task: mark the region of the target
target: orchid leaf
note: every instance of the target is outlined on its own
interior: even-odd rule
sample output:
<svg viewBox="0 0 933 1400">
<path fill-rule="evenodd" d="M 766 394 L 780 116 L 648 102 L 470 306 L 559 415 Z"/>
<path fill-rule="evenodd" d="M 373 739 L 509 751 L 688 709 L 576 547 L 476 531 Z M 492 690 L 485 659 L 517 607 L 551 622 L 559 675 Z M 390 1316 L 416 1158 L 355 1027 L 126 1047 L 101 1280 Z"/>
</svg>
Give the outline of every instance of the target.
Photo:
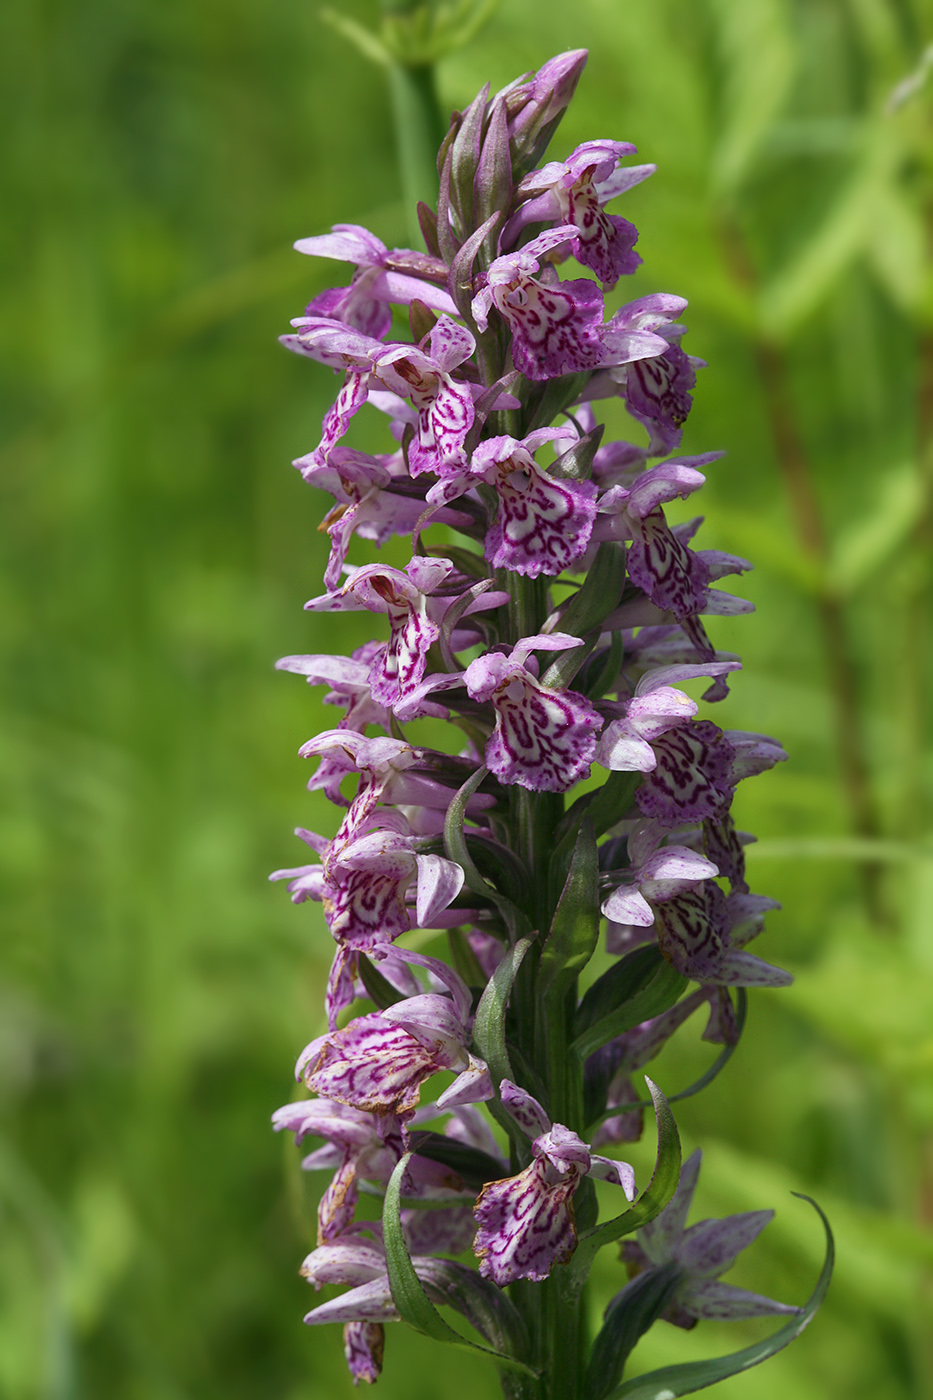
<svg viewBox="0 0 933 1400">
<path fill-rule="evenodd" d="M 557 457 L 549 469 L 549 474 L 555 478 L 578 480 L 588 479 L 592 474 L 593 461 L 605 431 L 605 424 L 599 424 L 584 435 L 566 451 Z"/>
<path fill-rule="evenodd" d="M 450 672 L 456 671 L 457 667 L 452 650 L 451 641 L 455 627 L 475 600 L 493 587 L 494 580 L 487 577 L 470 586 L 448 607 L 441 625 L 438 641 L 444 664 Z"/>
<path fill-rule="evenodd" d="M 393 1172 L 386 1189 L 383 1211 L 383 1228 L 387 1268 L 393 1300 L 403 1320 L 416 1330 L 436 1340 L 465 1349 L 481 1352 L 503 1367 L 534 1375 L 533 1371 L 521 1361 L 465 1338 L 451 1328 L 429 1299 L 412 1263 L 404 1238 L 400 1216 L 401 1183 L 412 1155 L 409 1151 L 401 1157 Z"/>
<path fill-rule="evenodd" d="M 484 897 L 496 905 L 514 937 L 529 932 L 531 928 L 526 916 L 507 898 L 486 881 L 477 868 L 468 848 L 464 826 L 467 805 L 470 799 L 477 791 L 488 774 L 487 767 L 480 767 L 461 787 L 452 801 L 446 815 L 444 826 L 444 845 L 447 856 L 461 866 L 464 872 L 466 888 L 473 893 Z"/>
<path fill-rule="evenodd" d="M 595 663 L 588 668 L 583 692 L 588 699 L 595 701 L 607 694 L 613 689 L 618 677 L 624 657 L 624 642 L 620 632 L 614 631 L 611 635 L 610 646 L 599 653 Z M 639 775 L 628 775 L 635 777 Z"/>
<path fill-rule="evenodd" d="M 560 616 L 560 628 L 571 635 L 582 637 L 588 632 L 598 627 L 617 607 L 623 591 L 626 576 L 625 549 L 621 544 L 610 541 L 599 545 L 593 563 L 580 587 L 567 604 Z"/>
<path fill-rule="evenodd" d="M 439 1133 L 427 1131 L 415 1131 L 410 1134 L 411 1147 L 415 1154 L 450 1168 L 462 1181 L 464 1188 L 479 1191 L 486 1182 L 502 1178 L 504 1170 L 503 1163 L 479 1149 Z"/>
<path fill-rule="evenodd" d="M 589 818 L 598 837 L 630 813 L 637 785 L 642 774 L 635 772 L 611 771 L 602 787 L 577 799 L 566 814 L 558 830 L 562 841 L 571 832 L 584 814 Z"/>
<path fill-rule="evenodd" d="M 405 999 L 406 994 L 400 991 L 382 974 L 365 954 L 360 953 L 358 960 L 359 975 L 367 995 L 379 1010 L 383 1010 Z"/>
<path fill-rule="evenodd" d="M 688 979 L 671 967 L 655 946 L 637 948 L 614 965 L 588 989 L 578 1009 L 573 1049 L 584 1057 L 624 1032 L 666 1011 L 675 1004 L 688 984 Z"/>
<path fill-rule="evenodd" d="M 627 1381 L 612 1391 L 606 1400 L 670 1400 L 702 1389 L 759 1364 L 787 1346 L 801 1334 L 813 1319 L 827 1292 L 834 1264 L 834 1241 L 830 1225 L 822 1209 L 812 1198 L 795 1192 L 798 1197 L 812 1205 L 822 1219 L 827 1241 L 825 1261 L 813 1293 L 800 1312 L 764 1341 L 722 1357 L 665 1367 Z"/>
<path fill-rule="evenodd" d="M 655 1168 L 649 1186 L 629 1210 L 609 1221 L 597 1226 L 582 1236 L 568 1268 L 584 1280 L 596 1253 L 600 1248 L 646 1225 L 662 1211 L 673 1197 L 679 1183 L 682 1155 L 678 1129 L 666 1099 L 658 1087 L 646 1076 L 655 1111 L 658 1131 L 658 1144 Z"/>
<path fill-rule="evenodd" d="M 477 229 L 468 237 L 456 254 L 451 263 L 449 281 L 452 296 L 464 317 L 469 315 L 474 292 L 473 285 L 473 264 L 484 241 L 490 235 L 501 219 L 501 211 L 496 211 Z"/>
<path fill-rule="evenodd" d="M 531 939 L 522 939 L 507 952 L 489 981 L 477 1007 L 473 1030 L 473 1045 L 477 1052 L 487 1062 L 494 1085 L 498 1086 L 503 1078 L 514 1080 L 514 1073 L 509 1058 L 505 1037 L 505 1018 L 509 997 L 520 966 L 531 945 Z"/>
<path fill-rule="evenodd" d="M 509 208 L 513 194 L 513 186 L 508 134 L 506 106 L 500 101 L 493 105 L 476 172 L 474 194 L 476 223 L 483 223 L 494 212 Z M 484 252 L 488 261 L 495 257 L 495 243 L 490 234 Z"/>
<path fill-rule="evenodd" d="M 599 635 L 594 632 L 584 642 L 583 646 L 576 646 L 560 653 L 542 677 L 542 684 L 554 689 L 565 689 L 570 686 L 575 677 L 597 645 Z"/>
<path fill-rule="evenodd" d="M 488 83 L 464 111 L 462 122 L 452 145 L 451 188 L 452 203 L 459 218 L 461 236 L 474 227 L 474 182 L 481 149 L 482 129 L 489 89 Z M 470 261 L 475 254 L 475 246 Z"/>
<path fill-rule="evenodd" d="M 603 1326 L 594 1341 L 584 1383 L 584 1392 L 589 1400 L 602 1400 L 620 1380 L 628 1357 L 640 1338 L 664 1312 L 683 1277 L 683 1271 L 674 1263 L 639 1273 L 614 1297 L 606 1309 Z"/>
<path fill-rule="evenodd" d="M 598 880 L 598 851 L 593 825 L 585 816 L 579 828 L 569 873 L 554 914 L 549 934 L 542 950 L 537 982 L 541 993 L 565 990 L 591 959 L 598 942 L 600 918 Z"/>
</svg>

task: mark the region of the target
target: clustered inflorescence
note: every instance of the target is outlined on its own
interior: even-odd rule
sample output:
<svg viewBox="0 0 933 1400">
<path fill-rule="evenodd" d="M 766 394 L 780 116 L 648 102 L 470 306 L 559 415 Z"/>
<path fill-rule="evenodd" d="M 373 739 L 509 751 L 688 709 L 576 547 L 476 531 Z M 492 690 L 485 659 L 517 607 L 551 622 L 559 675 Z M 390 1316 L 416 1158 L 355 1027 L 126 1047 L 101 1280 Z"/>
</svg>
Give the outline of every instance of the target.
<svg viewBox="0 0 933 1400">
<path fill-rule="evenodd" d="M 333 494 L 324 592 L 305 605 L 310 611 L 368 610 L 379 635 L 349 655 L 292 655 L 277 664 L 327 689 L 343 717 L 300 750 L 320 762 L 312 781 L 342 812 L 333 836 L 298 829 L 317 859 L 271 877 L 287 880 L 293 901 L 319 900 L 336 948 L 326 996 L 327 1029 L 301 1052 L 296 1074 L 313 1096 L 277 1110 L 275 1127 L 324 1141 L 301 1165 L 334 1172 L 318 1209 L 318 1243 L 301 1270 L 312 1285 L 344 1284 L 349 1290 L 309 1312 L 306 1322 L 341 1321 L 352 1377 L 373 1382 L 381 1369 L 384 1323 L 401 1315 L 389 1240 L 399 1240 L 426 1301 L 457 1307 L 497 1356 L 525 1363 L 532 1388 L 503 1371 L 515 1394 L 545 1395 L 556 1355 L 540 1300 L 560 1278 L 568 1311 L 583 1289 L 582 1242 L 633 1234 L 622 1246 L 619 1292 L 606 1317 L 640 1307 L 634 1338 L 659 1316 L 681 1323 L 797 1310 L 717 1281 L 771 1216 L 767 1210 L 683 1229 L 700 1162 L 695 1153 L 661 1201 L 614 1230 L 598 1225 L 594 1178 L 613 1184 L 624 1212 L 637 1194 L 632 1167 L 597 1151 L 639 1138 L 644 1111 L 634 1077 L 691 1014 L 706 1008 L 705 1039 L 729 1049 L 738 1039 L 746 986 L 784 986 L 791 977 L 746 949 L 774 902 L 751 893 L 730 808 L 737 783 L 786 756 L 771 738 L 721 730 L 679 686 L 706 677 L 706 701 L 720 700 L 739 661 L 711 644 L 702 618 L 751 610 L 715 583 L 750 566 L 738 557 L 692 547 L 699 520 L 669 526 L 663 505 L 696 492 L 717 452 L 689 457 L 678 453 L 697 363 L 681 349 L 680 296 L 647 294 L 607 316 L 603 293 L 639 266 L 634 225 L 604 207 L 652 173 L 653 166 L 624 164 L 635 147 L 612 139 L 584 142 L 564 160 L 541 161 L 587 57 L 574 51 L 457 113 L 439 155 L 439 206 L 419 209 L 427 252 L 389 249 L 367 229 L 348 224 L 295 244 L 300 252 L 354 264 L 351 282 L 315 298 L 282 342 L 341 376 L 318 446 L 295 463 L 306 481 Z M 623 1360 L 601 1333 L 588 1356 L 584 1332 L 566 1343 L 595 1400 L 617 1381 Z M 353 534 L 380 546 L 394 534 L 413 538 L 406 567 L 345 562 Z M 385 416 L 391 442 L 376 456 L 349 446 L 352 420 L 367 405 Z M 602 400 L 621 400 L 646 442 L 605 441 L 595 413 Z M 384 1195 L 393 1180 L 402 1209 L 380 1221 L 358 1218 L 361 1194 Z M 446 929 L 451 964 L 406 947 L 407 933 Z M 423 718 L 449 722 L 450 753 L 425 747 L 410 735 Z M 557 268 L 572 257 L 585 275 L 562 278 Z"/>
</svg>

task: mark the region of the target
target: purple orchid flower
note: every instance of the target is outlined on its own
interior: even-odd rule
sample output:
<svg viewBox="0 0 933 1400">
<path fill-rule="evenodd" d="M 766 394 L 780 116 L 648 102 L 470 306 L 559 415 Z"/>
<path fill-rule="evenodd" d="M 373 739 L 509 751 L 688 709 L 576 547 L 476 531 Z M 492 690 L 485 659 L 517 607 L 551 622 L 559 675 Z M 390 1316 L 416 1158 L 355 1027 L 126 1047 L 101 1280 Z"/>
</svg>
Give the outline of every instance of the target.
<svg viewBox="0 0 933 1400">
<path fill-rule="evenodd" d="M 402 494 L 410 477 L 401 451 L 376 457 L 337 444 L 329 451 L 326 464 L 315 453 L 296 459 L 294 465 L 308 484 L 329 491 L 337 502 L 326 515 L 320 526 L 331 538 L 331 551 L 324 574 L 325 587 L 332 591 L 338 586 L 350 543 L 354 534 L 380 547 L 394 534 L 410 535 L 416 526 L 423 507 L 421 500 Z M 459 526 L 469 522 L 468 518 L 454 511 L 440 509 L 434 517 L 438 522 Z"/>
<path fill-rule="evenodd" d="M 350 657 L 323 655 L 293 655 L 282 658 L 275 664 L 277 669 L 304 675 L 309 685 L 328 685 L 333 688 L 323 697 L 323 703 L 346 706 L 346 712 L 337 727 L 364 735 L 367 725 L 374 724 L 386 731 L 389 727 L 388 711 L 372 699 L 369 684 L 369 676 L 374 656 L 382 644 L 372 641 L 354 650 Z M 340 791 L 340 783 L 350 773 L 356 771 L 354 762 L 347 751 L 338 748 L 323 756 L 317 772 L 308 782 L 308 790 L 322 789 L 333 805 L 345 807 L 349 804 Z"/>
<path fill-rule="evenodd" d="M 692 720 L 655 737 L 651 742 L 657 763 L 644 777 L 636 795 L 637 806 L 645 816 L 655 818 L 667 827 L 723 815 L 731 804 L 734 788 L 732 774 L 735 752 L 722 731 L 711 722 Z"/>
<path fill-rule="evenodd" d="M 549 60 L 533 75 L 527 74 L 497 94 L 497 101 L 505 100 L 509 114 L 508 134 L 511 145 L 521 152 L 533 148 L 542 131 L 548 139 L 554 125 L 569 104 L 588 57 L 588 51 L 581 49 L 562 53 Z"/>
<path fill-rule="evenodd" d="M 630 579 L 660 608 L 671 612 L 678 620 L 702 610 L 707 601 L 710 570 L 703 559 L 688 548 L 667 525 L 661 504 L 678 496 L 685 497 L 704 483 L 705 477 L 691 465 L 668 461 L 640 474 L 628 489 L 622 486 L 611 487 L 601 498 L 598 537 L 632 539 L 627 564 Z"/>
<path fill-rule="evenodd" d="M 696 666 L 675 666 L 659 668 L 647 672 L 639 679 L 631 700 L 617 703 L 605 702 L 602 708 L 612 717 L 601 735 L 595 756 L 597 762 L 610 769 L 622 771 L 652 772 L 659 762 L 652 743 L 666 732 L 688 723 L 698 711 L 697 703 L 670 683 L 700 676 L 717 676 L 741 667 L 738 661 L 725 661 Z"/>
<path fill-rule="evenodd" d="M 536 430 L 520 441 L 506 435 L 482 440 L 472 455 L 468 472 L 441 481 L 427 493 L 428 505 L 444 505 L 483 481 L 496 489 L 498 505 L 496 520 L 485 536 L 484 556 L 493 567 L 509 569 L 524 576 L 556 575 L 580 561 L 588 546 L 596 513 L 596 486 L 593 482 L 557 479 L 538 466 L 532 455 L 544 442 L 576 435 L 572 429 L 546 428 Z"/>
<path fill-rule="evenodd" d="M 463 921 L 463 910 L 446 918 L 444 912 L 462 889 L 464 873 L 458 864 L 439 855 L 418 853 L 402 816 L 385 810 L 378 827 L 343 843 L 336 854 L 331 854 L 330 844 L 299 828 L 299 834 L 320 852 L 324 864 L 276 871 L 269 879 L 289 879 L 288 889 L 295 904 L 309 898 L 322 902 L 330 933 L 338 944 L 325 999 L 329 1027 L 334 1030 L 338 1016 L 357 995 L 358 955 L 388 945 L 411 927 L 409 890 L 415 884 L 414 913 L 417 927 L 455 926 Z"/>
<path fill-rule="evenodd" d="M 439 636 L 444 614 L 469 583 L 448 559 L 415 556 L 403 570 L 375 564 L 352 569 L 346 584 L 304 604 L 307 611 L 366 610 L 387 615 L 390 626 L 390 641 L 373 654 L 368 680 L 372 699 L 388 711 L 412 695 L 424 677 L 429 650 Z M 486 592 L 474 597 L 460 616 L 466 618 L 499 605 L 502 594 Z M 464 644 L 472 643 L 472 635 Z"/>
<path fill-rule="evenodd" d="M 661 844 L 667 830 L 658 822 L 642 821 L 636 824 L 628 839 L 630 868 L 626 873 L 627 883 L 613 891 L 602 905 L 601 912 L 612 921 L 646 928 L 654 923 L 654 906 L 688 890 L 696 883 L 714 877 L 719 873 L 717 867 L 705 857 L 683 846 Z"/>
<path fill-rule="evenodd" d="M 472 300 L 471 312 L 480 331 L 486 331 L 491 309 L 495 307 L 513 332 L 512 355 L 515 367 L 533 381 L 664 354 L 669 343 L 657 332 L 683 310 L 686 303 L 680 298 L 658 293 L 625 306 L 607 323 L 603 324 L 603 297 L 596 284 L 586 279 L 545 281 L 545 275 L 535 278 L 547 253 L 578 236 L 575 226 L 570 224 L 547 230 L 515 252 L 500 256 L 490 264 L 486 284 Z"/>
<path fill-rule="evenodd" d="M 638 234 L 635 226 L 618 216 L 605 214 L 603 206 L 609 201 L 654 173 L 654 164 L 617 169 L 621 158 L 637 151 L 631 143 L 604 140 L 587 142 L 576 148 L 565 162 L 551 162 L 526 176 L 518 186 L 518 195 L 528 197 L 504 231 L 503 246 L 511 247 L 521 229 L 533 222 L 555 222 L 563 226 L 572 225 L 577 233 L 570 246 L 576 260 L 590 268 L 605 285 L 613 286 L 621 276 L 634 272 L 642 260 L 633 250 Z"/>
<path fill-rule="evenodd" d="M 739 1034 L 731 987 L 786 985 L 790 975 L 748 951 L 774 901 L 750 892 L 731 806 L 738 783 L 785 758 L 775 740 L 710 724 L 680 684 L 707 676 L 706 700 L 722 699 L 739 659 L 715 649 L 702 619 L 751 611 L 751 604 L 713 585 L 751 566 L 735 555 L 693 546 L 700 519 L 668 524 L 667 503 L 692 496 L 717 454 L 676 456 L 699 362 L 681 350 L 683 298 L 651 293 L 607 316 L 603 291 L 637 268 L 636 229 L 607 205 L 654 170 L 622 163 L 636 148 L 615 139 L 583 142 L 562 161 L 544 155 L 587 56 L 575 51 L 491 95 L 487 86 L 453 121 L 440 156 L 437 208 L 418 208 L 427 253 L 388 248 L 364 227 L 345 224 L 295 245 L 303 252 L 352 264 L 351 284 L 316 296 L 283 342 L 341 375 L 316 448 L 294 464 L 335 502 L 321 525 L 331 540 L 322 593 L 306 605 L 309 612 L 369 611 L 381 635 L 349 656 L 291 655 L 278 664 L 324 687 L 340 721 L 300 749 L 321 761 L 309 783 L 340 809 L 333 836 L 297 829 L 317 860 L 275 872 L 295 902 L 319 901 L 336 948 L 325 1001 L 328 1028 L 303 1050 L 296 1073 L 314 1098 L 277 1110 L 275 1126 L 319 1141 L 301 1165 L 331 1172 L 319 1206 L 318 1243 L 301 1268 L 310 1284 L 349 1290 L 309 1311 L 307 1323 L 341 1322 L 352 1380 L 373 1383 L 381 1370 L 385 1321 L 418 1316 L 417 1287 L 389 1280 L 386 1247 L 400 1248 L 398 1221 L 358 1222 L 360 1195 L 379 1195 L 405 1160 L 400 1235 L 427 1301 L 457 1307 L 503 1362 L 507 1391 L 511 1361 L 553 1378 L 572 1363 L 567 1392 L 589 1392 L 581 1347 L 564 1348 L 561 1327 L 543 1336 L 535 1287 L 576 1250 L 575 1203 L 597 1206 L 587 1175 L 635 1192 L 632 1169 L 595 1149 L 639 1137 L 644 1113 L 632 1078 L 696 1010 L 709 1007 L 704 1039 L 731 1045 Z M 664 1299 L 632 1283 L 636 1311 L 595 1340 L 588 1379 L 606 1394 L 652 1299 L 682 1318 L 793 1310 L 719 1285 L 718 1274 L 768 1218 L 765 1213 L 683 1228 L 700 1159 L 691 1158 L 674 1201 L 631 1248 L 633 1267 L 661 1270 Z M 603 913 L 610 957 L 649 942 L 640 970 L 661 956 L 694 985 L 678 1002 L 636 1026 L 614 1014 L 631 992 L 628 964 L 581 975 Z M 621 399 L 646 443 L 602 442 L 593 405 Z M 382 415 L 387 450 L 374 456 L 345 442 L 364 403 Z M 446 929 L 456 969 L 404 947 L 415 928 Z M 392 548 L 392 564 L 346 563 L 355 537 Z M 583 1337 L 581 1298 L 562 1289 L 568 1336 Z M 409 306 L 412 343 L 392 339 L 392 306 Z M 593 759 L 611 772 L 602 790 L 563 796 L 589 778 Z M 540 1088 L 541 1103 L 497 1070 L 510 1062 Z M 462 1250 L 473 1231 L 479 1270 L 437 1256 Z M 557 266 L 571 255 L 590 273 L 562 281 Z M 412 535 L 414 558 L 399 558 L 390 537 Z M 487 1118 L 509 1127 L 509 1164 Z M 420 747 L 423 719 L 437 748 Z M 373 1009 L 352 1018 L 357 997 Z"/>
<path fill-rule="evenodd" d="M 346 370 L 347 376 L 335 402 L 324 419 L 321 443 L 304 461 L 326 466 L 332 451 L 374 388 L 411 400 L 418 423 L 409 452 L 409 466 L 412 476 L 427 470 L 442 476 L 446 467 L 461 468 L 465 461 L 463 443 L 474 419 L 473 397 L 467 384 L 452 379 L 452 372 L 471 356 L 476 344 L 471 333 L 447 316 L 442 316 L 421 345 L 385 344 L 329 318 L 305 317 L 294 319 L 295 334 L 279 337 L 287 348 L 335 368 Z"/>
<path fill-rule="evenodd" d="M 567 1262 L 577 1245 L 572 1198 L 584 1176 L 590 1175 L 620 1185 L 628 1201 L 635 1196 L 634 1172 L 629 1165 L 592 1153 L 577 1135 L 561 1124 L 552 1124 L 536 1099 L 509 1080 L 503 1079 L 499 1088 L 503 1105 L 532 1141 L 533 1161 L 521 1174 L 485 1185 L 473 1211 L 479 1227 L 472 1247 L 480 1260 L 480 1273 L 502 1286 L 522 1278 L 540 1281 L 547 1277 L 555 1265 Z"/>
<path fill-rule="evenodd" d="M 385 1334 L 383 1324 L 363 1321 L 353 1321 L 345 1324 L 343 1332 L 344 1355 L 354 1385 L 362 1381 L 372 1385 L 378 1378 L 383 1368 Z"/>
<path fill-rule="evenodd" d="M 457 1077 L 437 1100 L 441 1108 L 488 1099 L 493 1093 L 486 1064 L 468 1051 L 471 1000 L 469 990 L 455 972 L 442 962 L 397 948 L 394 954 L 406 962 L 428 968 L 452 992 L 450 997 L 430 993 L 408 998 L 382 1011 L 358 1018 L 342 1029 L 316 1038 L 301 1052 L 295 1074 L 314 1092 L 371 1113 L 392 1113 L 403 1119 L 411 1116 L 417 1106 L 423 1081 L 442 1070 L 457 1070 Z"/>
<path fill-rule="evenodd" d="M 325 1098 L 284 1105 L 271 1116 L 276 1131 L 292 1131 L 298 1144 L 308 1135 L 325 1138 L 325 1145 L 305 1157 L 301 1164 L 304 1170 L 327 1168 L 335 1170 L 335 1175 L 321 1199 L 318 1209 L 318 1245 L 330 1244 L 350 1227 L 358 1196 L 358 1180 L 362 1178 L 382 1183 L 386 1182 L 404 1150 L 399 1120 L 388 1114 L 374 1115 Z"/>
<path fill-rule="evenodd" d="M 516 783 L 535 791 L 564 791 L 588 775 L 602 720 L 588 700 L 574 691 L 552 689 L 541 684 L 528 667 L 529 654 L 535 650 L 563 650 L 582 645 L 579 639 L 559 632 L 522 639 L 507 655 L 489 654 L 471 662 L 462 678 L 473 700 L 491 701 L 496 715 L 496 728 L 484 751 L 489 769 L 506 784 Z"/>
<path fill-rule="evenodd" d="M 801 1309 L 722 1282 L 718 1278 L 758 1236 L 775 1214 L 770 1210 L 748 1212 L 716 1220 L 706 1220 L 684 1229 L 698 1178 L 702 1154 L 698 1149 L 683 1164 L 679 1186 L 669 1204 L 656 1218 L 637 1232 L 637 1241 L 623 1241 L 622 1256 L 632 1276 L 647 1269 L 675 1265 L 682 1273 L 671 1304 L 662 1316 L 680 1327 L 693 1328 L 699 1319 L 735 1319 L 781 1314 L 796 1315 Z"/>
<path fill-rule="evenodd" d="M 297 240 L 293 246 L 300 253 L 354 263 L 357 267 L 349 287 L 325 290 L 308 305 L 305 315 L 336 319 L 369 336 L 382 340 L 391 327 L 390 305 L 409 305 L 416 299 L 438 312 L 453 316 L 458 312 L 448 293 L 424 278 L 393 269 L 389 264 L 425 267 L 424 255 L 405 250 L 390 250 L 365 227 L 349 224 L 333 225 L 331 233 Z M 446 276 L 446 270 L 441 263 L 434 271 Z"/>
<path fill-rule="evenodd" d="M 667 326 L 660 333 L 667 343 L 656 355 L 635 358 L 629 363 L 604 369 L 589 382 L 583 395 L 588 401 L 623 394 L 629 413 L 649 431 L 649 439 L 648 456 L 660 456 L 676 450 L 680 444 L 683 426 L 692 406 L 691 391 L 695 385 L 696 369 L 704 367 L 705 362 L 684 352 L 678 342 L 682 327 Z"/>
<path fill-rule="evenodd" d="M 364 832 L 373 819 L 378 807 L 391 804 L 411 804 L 417 807 L 445 812 L 450 803 L 450 788 L 432 776 L 432 761 L 436 761 L 438 771 L 445 767 L 444 756 L 416 749 L 404 741 L 385 737 L 370 738 L 350 730 L 339 728 L 321 732 L 298 749 L 302 757 L 340 753 L 360 775 L 358 788 L 329 847 L 329 857 L 336 857 L 347 842 Z M 476 812 L 495 804 L 495 797 L 477 793 L 471 800 L 467 811 Z"/>
</svg>

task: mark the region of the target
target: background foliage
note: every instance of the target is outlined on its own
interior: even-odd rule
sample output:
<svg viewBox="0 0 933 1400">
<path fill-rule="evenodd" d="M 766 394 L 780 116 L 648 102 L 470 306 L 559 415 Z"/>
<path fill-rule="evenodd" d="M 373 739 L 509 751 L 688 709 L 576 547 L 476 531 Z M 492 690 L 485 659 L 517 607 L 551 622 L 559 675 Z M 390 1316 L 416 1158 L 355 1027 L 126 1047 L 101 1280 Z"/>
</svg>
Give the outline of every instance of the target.
<svg viewBox="0 0 933 1400">
<path fill-rule="evenodd" d="M 299 858 L 290 826 L 326 822 L 295 749 L 330 718 L 315 693 L 270 669 L 282 652 L 345 649 L 357 620 L 300 613 L 320 585 L 322 507 L 287 464 L 312 445 L 333 384 L 325 373 L 279 351 L 274 338 L 334 271 L 290 252 L 290 240 L 347 220 L 368 225 L 388 243 L 405 242 L 383 78 L 305 3 L 21 0 L 3 8 L 6 306 L 2 345 L 4 544 L 0 634 L 5 663 L 1 864 L 7 928 L 0 967 L 0 1394 L 13 1400 L 316 1400 L 350 1394 L 336 1332 L 303 1329 L 307 1290 L 296 1274 L 314 1212 L 292 1148 L 267 1132 L 268 1113 L 291 1095 L 290 1063 L 318 1027 L 329 940 L 316 907 L 292 908 L 265 872 Z M 750 1033 L 720 1081 L 678 1112 L 686 1147 L 705 1146 L 700 1213 L 778 1207 L 743 1283 L 796 1302 L 808 1295 L 822 1245 L 811 1212 L 787 1193 L 802 1188 L 820 1198 L 839 1230 L 839 1274 L 818 1323 L 767 1367 L 724 1385 L 722 1397 L 920 1400 L 933 1389 L 933 835 L 929 677 L 933 303 L 926 257 L 932 208 L 928 5 L 922 0 L 574 0 L 504 0 L 484 32 L 439 70 L 448 109 L 569 47 L 589 46 L 592 55 L 557 151 L 597 135 L 632 139 L 660 173 L 628 198 L 646 264 L 625 297 L 659 289 L 690 297 L 688 349 L 707 358 L 684 448 L 730 452 L 710 473 L 702 542 L 751 557 L 755 619 L 712 620 L 714 638 L 745 655 L 727 722 L 780 735 L 792 759 L 740 795 L 739 820 L 762 837 L 749 859 L 755 887 L 784 901 L 761 952 L 799 975 L 791 992 L 753 994 Z M 495 1394 L 492 1370 L 392 1328 L 382 1400 Z M 642 1368 L 744 1346 L 757 1325 L 704 1326 L 686 1335 L 660 1324 L 637 1353 Z M 708 1046 L 671 1049 L 655 1075 L 672 1092 L 709 1062 Z M 359 0 L 342 12 L 369 23 L 375 4 Z M 618 1266 L 605 1259 L 600 1284 L 618 1287 Z"/>
</svg>

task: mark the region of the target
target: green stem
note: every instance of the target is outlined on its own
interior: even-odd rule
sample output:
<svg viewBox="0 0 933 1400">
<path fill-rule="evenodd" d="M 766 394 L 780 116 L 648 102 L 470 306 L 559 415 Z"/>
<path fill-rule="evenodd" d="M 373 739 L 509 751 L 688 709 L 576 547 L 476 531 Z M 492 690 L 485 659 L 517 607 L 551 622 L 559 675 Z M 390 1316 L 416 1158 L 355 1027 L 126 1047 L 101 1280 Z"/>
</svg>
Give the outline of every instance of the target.
<svg viewBox="0 0 933 1400">
<path fill-rule="evenodd" d="M 393 63 L 388 71 L 403 195 L 411 245 L 416 248 L 422 240 L 417 215 L 417 205 L 420 201 L 436 206 L 438 192 L 437 151 L 446 132 L 437 98 L 434 67 L 430 64 L 408 65 Z"/>
</svg>

